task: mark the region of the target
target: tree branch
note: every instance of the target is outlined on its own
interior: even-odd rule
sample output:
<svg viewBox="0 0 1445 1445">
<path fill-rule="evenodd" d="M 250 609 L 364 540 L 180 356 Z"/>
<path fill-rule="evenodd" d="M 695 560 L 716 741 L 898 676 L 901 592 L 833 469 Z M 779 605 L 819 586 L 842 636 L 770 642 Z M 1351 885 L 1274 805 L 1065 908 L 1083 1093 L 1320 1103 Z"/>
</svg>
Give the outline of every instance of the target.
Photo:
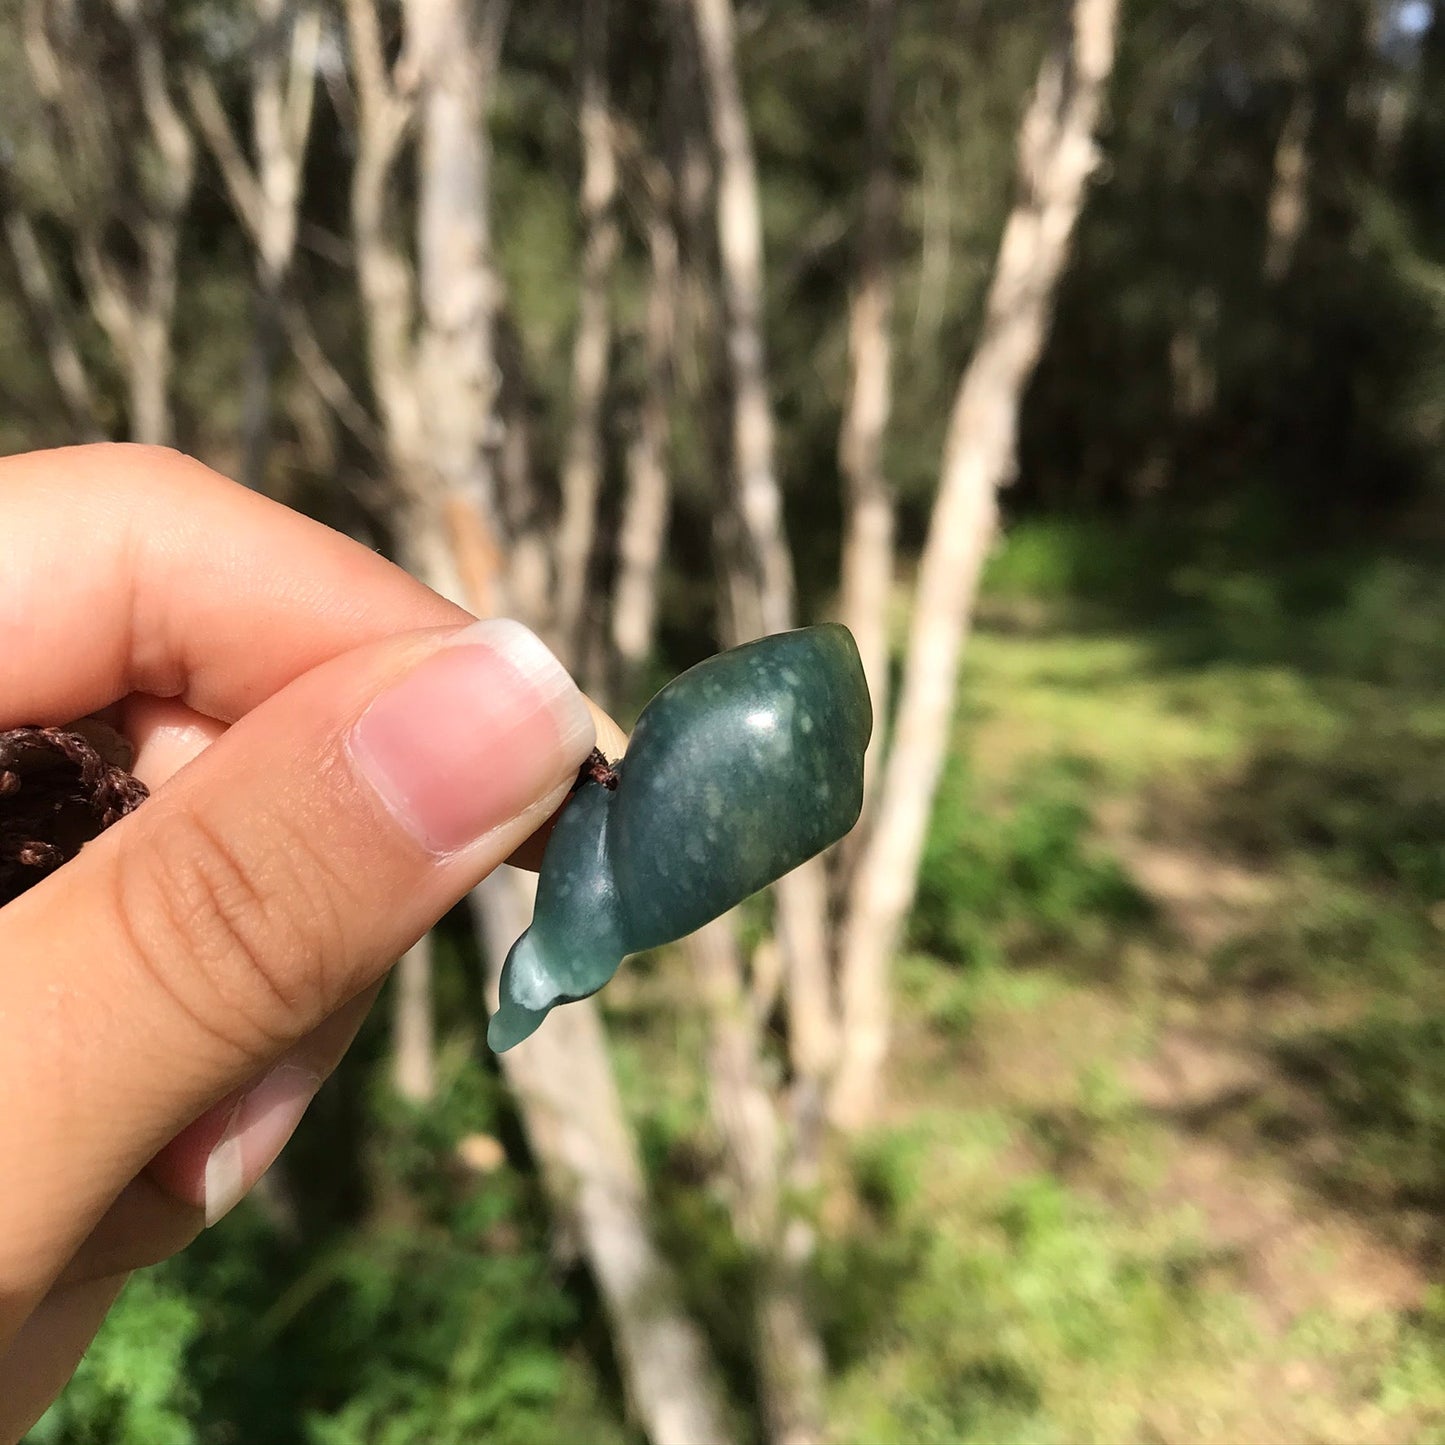
<svg viewBox="0 0 1445 1445">
<path fill-rule="evenodd" d="M 91 308 L 124 365 L 130 366 L 136 357 L 136 308 L 111 260 L 103 253 L 94 234 L 85 234 L 80 237 L 77 247 L 76 258 Z"/>
<path fill-rule="evenodd" d="M 24 295 L 41 336 L 53 376 L 74 427 L 87 440 L 99 440 L 103 435 L 94 396 L 69 319 L 57 294 L 30 218 L 16 206 L 4 205 L 3 226 Z"/>
<path fill-rule="evenodd" d="M 319 7 L 307 4 L 302 7 L 293 25 L 284 103 L 284 132 L 288 154 L 296 165 L 301 165 L 310 131 L 315 92 L 315 83 L 322 29 L 322 19 Z"/>
<path fill-rule="evenodd" d="M 283 307 L 281 315 L 287 338 L 308 381 L 326 404 L 361 444 L 378 456 L 385 455 L 385 442 L 375 421 L 323 349 L 304 309 L 299 303 L 291 302 Z"/>
<path fill-rule="evenodd" d="M 182 72 L 182 81 L 190 107 L 202 138 L 215 161 L 233 206 L 251 240 L 256 243 L 261 231 L 262 196 L 257 177 L 244 155 L 213 80 L 208 73 L 195 66 L 187 65 Z"/>
</svg>

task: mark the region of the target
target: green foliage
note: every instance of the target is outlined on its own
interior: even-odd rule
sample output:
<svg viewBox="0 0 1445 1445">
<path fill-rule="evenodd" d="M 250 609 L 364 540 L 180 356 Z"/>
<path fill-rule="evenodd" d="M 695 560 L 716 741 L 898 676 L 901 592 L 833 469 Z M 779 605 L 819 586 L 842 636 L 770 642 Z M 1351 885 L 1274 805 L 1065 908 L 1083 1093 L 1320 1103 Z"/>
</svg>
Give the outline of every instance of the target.
<svg viewBox="0 0 1445 1445">
<path fill-rule="evenodd" d="M 480 1177 L 463 1168 L 455 1149 L 465 1135 L 512 1128 L 509 1109 L 472 1033 L 456 1028 L 443 1053 L 443 1091 L 435 1110 L 411 1111 L 392 1097 L 373 1023 L 339 1082 L 321 1097 L 352 1092 L 364 1116 L 371 1209 L 362 1220 L 310 1218 L 303 1237 L 281 1228 L 250 1202 L 174 1262 L 137 1275 L 103 1328 L 74 1383 L 30 1438 L 34 1445 L 228 1445 L 235 1441 L 265 1441 L 269 1445 L 465 1445 L 482 1438 L 505 1445 L 551 1445 L 564 1438 L 628 1445 L 632 1440 L 614 1399 L 604 1337 L 582 1321 L 597 1305 L 582 1279 L 559 1273 L 550 1255 L 546 1213 L 531 1175 L 507 1163 Z M 287 1190 L 302 1201 L 331 1198 L 322 1183 L 351 1145 L 324 1108 L 309 1117 L 288 1155 Z M 449 975 L 463 964 L 444 947 L 439 966 Z"/>
<path fill-rule="evenodd" d="M 1066 943 L 1077 956 L 1101 957 L 1116 945 L 1120 931 L 1148 920 L 1149 902 L 1118 864 L 1090 838 L 1089 769 L 1074 758 L 1062 757 L 1032 766 L 1014 782 L 1002 808 L 989 808 L 962 758 L 956 759 L 941 787 L 928 841 L 909 933 L 914 946 L 963 963 L 1027 962 Z"/>
<path fill-rule="evenodd" d="M 1137 1427 L 1139 1402 L 1133 1382 L 1202 1346 L 1210 1331 L 1230 1324 L 1230 1304 L 1208 1297 L 1197 1282 L 1203 1258 L 1198 1241 L 1183 1220 L 1157 1221 L 1152 1231 L 1136 1230 L 1046 1174 L 1000 1175 L 1001 1152 L 1009 1139 L 956 1115 L 864 1144 L 855 1162 L 855 1179 L 870 1219 L 847 1240 L 827 1249 L 820 1267 L 827 1289 L 831 1346 L 843 1363 L 836 1408 L 855 1438 L 888 1443 L 1127 1439 Z"/>
<path fill-rule="evenodd" d="M 200 1312 L 179 1286 L 173 1270 L 158 1269 L 136 1275 L 123 1291 L 98 1338 L 81 1363 L 68 1389 L 26 1437 L 30 1445 L 200 1445 L 201 1437 L 195 1427 L 196 1394 L 186 1360 L 201 1330 Z"/>
</svg>

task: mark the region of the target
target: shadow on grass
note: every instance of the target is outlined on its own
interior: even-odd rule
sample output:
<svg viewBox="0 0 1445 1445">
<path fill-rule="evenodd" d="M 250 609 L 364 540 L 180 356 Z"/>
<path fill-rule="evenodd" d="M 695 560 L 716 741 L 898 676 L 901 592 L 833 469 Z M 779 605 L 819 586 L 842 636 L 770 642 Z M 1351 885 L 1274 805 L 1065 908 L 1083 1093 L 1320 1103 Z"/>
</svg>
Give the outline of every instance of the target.
<svg viewBox="0 0 1445 1445">
<path fill-rule="evenodd" d="M 1437 1263 L 1445 1254 L 1445 1014 L 1426 1017 L 1392 1017 L 1377 1013 L 1345 1028 L 1311 1032 L 1276 1046 L 1273 1059 L 1285 1076 L 1308 1092 L 1338 1148 L 1316 1161 L 1308 1161 L 1308 1135 L 1302 1133 L 1287 1146 L 1298 1152 L 1305 1145 L 1304 1176 L 1333 1202 L 1353 1212 L 1380 1218 L 1394 1216 L 1393 1225 L 1423 1249 L 1426 1263 Z"/>
<path fill-rule="evenodd" d="M 1134 528 L 1057 523 L 1020 526 L 993 567 L 986 623 L 994 633 L 1127 637 L 1123 658 L 1103 648 L 1075 674 L 1065 652 L 1051 675 L 1029 674 L 1029 686 L 1113 695 L 1143 691 L 1161 715 L 1224 723 L 1228 742 L 1216 761 L 1149 776 L 1144 785 L 1145 823 L 1154 836 L 1267 881 L 1276 902 L 1233 919 L 1222 902 L 1224 942 L 1177 939 L 1178 976 L 1160 979 L 1164 992 L 1187 997 L 1201 1028 L 1219 1022 L 1230 1047 L 1252 1057 L 1247 1077 L 1155 1112 L 1183 1132 L 1252 1142 L 1320 1196 L 1436 1260 L 1445 1253 L 1445 570 L 1437 551 L 1338 539 L 1301 550 L 1276 530 Z M 1096 905 L 1099 857 L 1081 870 L 1078 847 L 1039 854 L 1057 882 L 1031 899 L 1000 870 L 1010 902 L 982 899 L 984 929 L 1018 910 L 1061 921 L 1065 955 Z M 940 868 L 938 896 L 921 894 L 922 944 L 948 937 L 946 901 L 977 920 L 980 899 Z M 1092 807 L 1097 790 L 1078 777 L 1070 806 Z M 1127 874 L 1103 896 L 1126 897 Z"/>
</svg>

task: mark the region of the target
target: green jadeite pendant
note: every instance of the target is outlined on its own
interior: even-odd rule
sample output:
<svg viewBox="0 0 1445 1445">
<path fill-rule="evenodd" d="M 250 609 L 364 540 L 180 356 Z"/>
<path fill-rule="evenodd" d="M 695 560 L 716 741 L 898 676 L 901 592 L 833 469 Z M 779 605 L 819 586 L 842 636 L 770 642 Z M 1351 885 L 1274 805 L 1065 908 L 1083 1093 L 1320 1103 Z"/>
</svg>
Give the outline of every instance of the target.
<svg viewBox="0 0 1445 1445">
<path fill-rule="evenodd" d="M 533 922 L 507 955 L 500 982 L 500 1004 L 487 1032 L 491 1048 L 504 1052 L 533 1033 L 553 1006 L 587 997 L 611 979 L 625 955 L 676 940 L 704 925 L 840 839 L 855 824 L 861 808 L 864 752 L 871 732 L 872 712 L 858 651 L 846 627 L 826 624 L 768 637 L 711 658 L 676 678 L 652 699 L 636 724 L 626 756 L 617 764 L 615 789 L 589 779 L 578 789 L 561 814 L 544 852 Z"/>
</svg>

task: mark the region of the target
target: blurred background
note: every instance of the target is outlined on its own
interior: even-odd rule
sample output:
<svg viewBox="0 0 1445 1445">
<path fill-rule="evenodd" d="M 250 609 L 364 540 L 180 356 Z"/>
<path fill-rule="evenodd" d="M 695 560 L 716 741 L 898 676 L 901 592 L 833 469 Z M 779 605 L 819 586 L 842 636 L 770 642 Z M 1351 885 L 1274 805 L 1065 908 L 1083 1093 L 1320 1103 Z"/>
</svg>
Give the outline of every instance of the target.
<svg viewBox="0 0 1445 1445">
<path fill-rule="evenodd" d="M 259 1194 L 178 1260 L 137 1277 L 34 1445 L 642 1445 L 982 1442 L 1431 1441 L 1445 1430 L 1445 695 L 1445 9 L 1430 0 L 237 0 L 0 0 L 0 450 L 106 437 L 169 444 L 388 553 L 469 608 L 524 617 L 624 721 L 670 675 L 722 646 L 809 620 L 845 619 L 859 637 L 879 714 L 864 823 L 834 854 L 685 944 L 644 957 L 500 1062 L 482 1045 L 490 980 L 530 906 L 525 875 L 496 877 L 405 958 L 360 1042 Z"/>
</svg>

